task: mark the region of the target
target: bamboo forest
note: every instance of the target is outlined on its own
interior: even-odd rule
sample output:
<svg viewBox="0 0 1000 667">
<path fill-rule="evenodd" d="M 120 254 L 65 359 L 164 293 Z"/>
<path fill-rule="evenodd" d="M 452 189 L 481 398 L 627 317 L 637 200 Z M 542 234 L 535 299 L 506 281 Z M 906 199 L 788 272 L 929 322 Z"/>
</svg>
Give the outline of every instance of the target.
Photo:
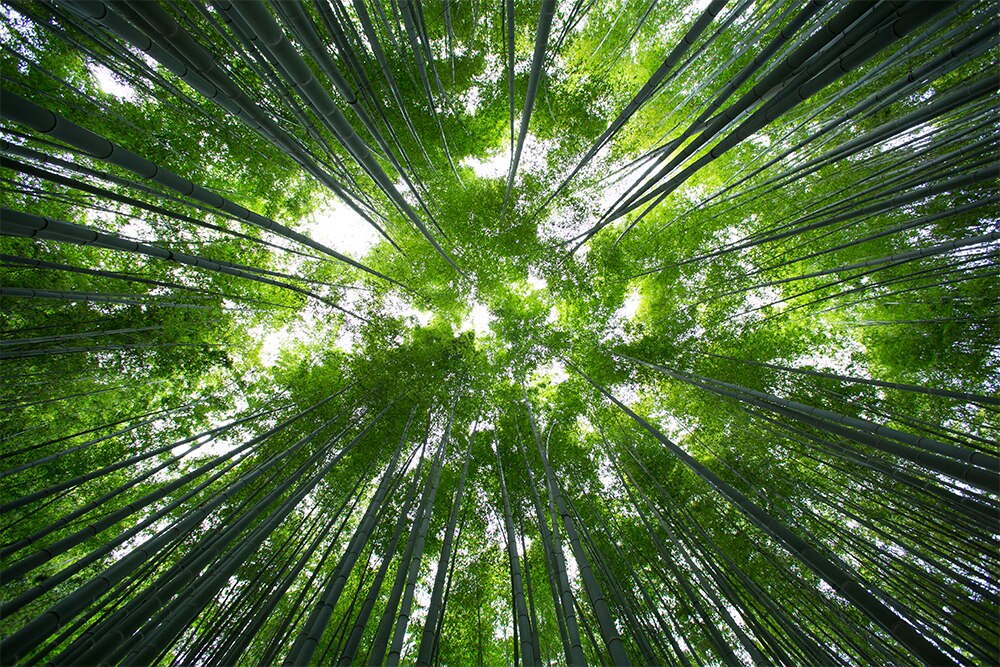
<svg viewBox="0 0 1000 667">
<path fill-rule="evenodd" d="M 1000 2 L 988 0 L 1 0 L 0 277 L 0 660 L 5 665 L 644 665 L 708 666 L 998 665 L 1000 650 Z"/>
</svg>

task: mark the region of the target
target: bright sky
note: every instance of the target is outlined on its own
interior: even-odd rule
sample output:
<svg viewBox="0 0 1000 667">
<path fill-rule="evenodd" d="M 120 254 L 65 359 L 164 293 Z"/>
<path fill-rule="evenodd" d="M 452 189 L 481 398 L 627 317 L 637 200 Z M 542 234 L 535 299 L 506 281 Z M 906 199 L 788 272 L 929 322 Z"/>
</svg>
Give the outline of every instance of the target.
<svg viewBox="0 0 1000 667">
<path fill-rule="evenodd" d="M 464 318 L 459 329 L 460 332 L 473 330 L 477 338 L 480 338 L 492 335 L 490 328 L 490 323 L 495 319 L 491 314 L 486 306 L 478 302 L 472 302 L 472 306 L 469 315 Z"/>
<path fill-rule="evenodd" d="M 104 92 L 123 100 L 130 101 L 135 100 L 136 96 L 135 90 L 130 86 L 121 82 L 110 70 L 100 65 L 92 65 L 90 71 L 96 80 L 100 89 Z"/>
<path fill-rule="evenodd" d="M 356 259 L 363 257 L 367 252 L 380 238 L 379 232 L 353 210 L 338 200 L 331 198 L 307 218 L 302 221 L 302 231 L 315 240 Z"/>
<path fill-rule="evenodd" d="M 545 377 L 553 384 L 558 384 L 568 379 L 569 375 L 563 362 L 555 359 L 545 365 L 537 367 L 533 373 L 534 377 Z"/>
<path fill-rule="evenodd" d="M 545 278 L 535 273 L 529 268 L 527 281 L 535 291 L 547 288 L 547 282 Z"/>
<path fill-rule="evenodd" d="M 624 323 L 633 319 L 638 310 L 640 303 L 640 297 L 637 290 L 633 289 L 608 322 L 608 331 L 602 338 L 602 342 L 621 341 L 628 341 L 625 329 Z"/>
<path fill-rule="evenodd" d="M 493 179 L 506 177 L 510 162 L 510 155 L 508 151 L 500 151 L 495 155 L 490 157 L 485 160 L 479 160 L 470 156 L 463 159 L 460 163 L 464 166 L 470 167 L 478 177 L 486 179 Z"/>
<path fill-rule="evenodd" d="M 297 341 L 307 344 L 311 341 L 315 340 L 323 321 L 312 308 L 306 308 L 301 311 L 296 319 L 287 325 L 278 329 L 270 329 L 264 325 L 260 325 L 251 331 L 254 338 L 261 341 L 261 347 L 259 355 L 260 361 L 266 367 L 272 366 L 276 363 L 280 350 L 284 347 Z"/>
<path fill-rule="evenodd" d="M 620 309 L 616 311 L 616 315 L 620 315 L 623 319 L 629 320 L 633 318 L 637 311 L 640 304 L 640 297 L 637 290 L 632 290 Z"/>
</svg>

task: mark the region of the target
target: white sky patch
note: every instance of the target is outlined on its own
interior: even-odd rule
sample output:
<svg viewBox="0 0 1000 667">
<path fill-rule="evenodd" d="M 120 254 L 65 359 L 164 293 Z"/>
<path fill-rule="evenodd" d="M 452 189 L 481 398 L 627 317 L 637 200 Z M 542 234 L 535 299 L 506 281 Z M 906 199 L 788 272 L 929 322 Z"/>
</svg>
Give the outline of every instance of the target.
<svg viewBox="0 0 1000 667">
<path fill-rule="evenodd" d="M 559 384 L 567 380 L 569 376 L 565 366 L 561 360 L 553 360 L 547 364 L 536 368 L 533 375 L 536 377 L 548 379 L 552 384 Z"/>
<path fill-rule="evenodd" d="M 433 574 L 429 571 L 423 581 L 416 584 L 414 590 L 414 598 L 415 608 L 411 613 L 410 620 L 415 623 L 418 628 L 421 620 L 426 619 L 426 611 L 430 605 L 431 597 L 431 582 L 433 582 L 437 572 L 437 562 L 431 562 Z M 408 647 L 411 650 L 405 650 L 403 655 L 407 658 L 412 658 L 412 650 L 415 646 L 411 640 Z"/>
<path fill-rule="evenodd" d="M 891 137 L 879 145 L 878 150 L 882 152 L 889 152 L 901 147 L 906 146 L 919 141 L 929 134 L 933 132 L 933 126 L 924 124 Z"/>
<path fill-rule="evenodd" d="M 490 323 L 495 320 L 487 307 L 483 304 L 477 302 L 473 302 L 470 312 L 463 320 L 459 328 L 459 332 L 474 331 L 477 338 L 485 337 L 491 334 Z"/>
<path fill-rule="evenodd" d="M 680 336 L 679 341 L 682 342 L 694 339 L 695 340 L 701 339 L 705 335 L 706 330 L 702 324 L 697 323 L 686 331 Z"/>
<path fill-rule="evenodd" d="M 546 324 L 554 324 L 558 322 L 559 317 L 559 313 L 557 307 L 553 305 L 550 310 L 548 315 L 546 319 Z"/>
<path fill-rule="evenodd" d="M 417 470 L 421 463 L 420 445 L 416 445 L 416 453 L 406 464 L 405 470 L 407 473 L 411 473 Z M 427 450 L 424 450 L 424 456 L 426 456 Z M 411 443 L 413 442 L 409 437 L 408 439 Z"/>
<path fill-rule="evenodd" d="M 464 100 L 463 100 L 466 112 L 469 116 L 474 115 L 479 108 L 481 103 L 481 98 L 479 86 L 471 86 Z"/>
<path fill-rule="evenodd" d="M 171 455 L 176 456 L 191 453 L 198 457 L 216 457 L 230 452 L 242 442 L 237 433 L 232 430 L 227 430 L 208 440 L 201 438 L 193 442 L 184 445 L 176 446 L 171 449 Z M 249 405 L 245 397 L 237 392 L 234 399 L 234 410 L 226 418 L 219 415 L 212 418 L 212 427 L 220 426 L 239 415 L 246 414 Z M 237 435 L 235 442 L 230 439 Z"/>
<path fill-rule="evenodd" d="M 271 331 L 265 334 L 260 348 L 259 357 L 261 364 L 266 367 L 272 367 L 277 361 L 280 350 L 284 343 L 288 333 L 286 328 Z M 251 331 L 252 336 L 256 338 L 260 335 L 262 327 L 258 327 Z"/>
<path fill-rule="evenodd" d="M 599 195 L 599 209 L 601 213 L 609 211 L 618 204 L 619 199 L 635 184 L 638 182 L 638 177 L 630 174 L 627 178 L 620 180 L 602 191 Z"/>
<path fill-rule="evenodd" d="M 731 225 L 719 231 L 714 234 L 714 238 L 720 246 L 731 245 L 736 244 L 744 239 L 746 235 L 746 231 L 738 225 Z"/>
<path fill-rule="evenodd" d="M 752 308 L 760 308 L 769 304 L 774 303 L 779 301 L 781 297 L 781 293 L 774 287 L 766 287 L 749 294 L 746 299 L 747 305 Z M 782 310 L 784 306 L 784 301 L 776 304 Z"/>
<path fill-rule="evenodd" d="M 470 156 L 465 158 L 461 161 L 462 165 L 471 168 L 479 178 L 488 179 L 496 179 L 506 177 L 510 164 L 510 154 L 506 151 L 500 151 L 500 152 L 483 160 L 478 159 Z"/>
<path fill-rule="evenodd" d="M 787 306 L 787 302 L 781 300 L 781 292 L 776 288 L 772 286 L 770 287 L 762 287 L 755 291 L 748 293 L 745 300 L 745 304 L 747 309 L 738 315 L 734 319 L 741 322 L 764 316 L 760 309 L 767 307 L 772 307 L 781 313 Z"/>
<path fill-rule="evenodd" d="M 619 316 L 627 320 L 631 320 L 635 315 L 638 310 L 640 303 L 640 297 L 638 291 L 633 289 L 620 308 L 616 312 L 616 316 Z"/>
<path fill-rule="evenodd" d="M 429 311 L 422 311 L 414 307 L 413 304 L 397 293 L 392 293 L 383 298 L 382 305 L 386 312 L 392 316 L 415 322 L 422 327 L 426 327 L 431 321 L 433 317 L 433 312 Z"/>
<path fill-rule="evenodd" d="M 13 21 L 23 22 L 23 16 L 7 6 L 2 6 L 0 10 L 7 19 Z M 6 44 L 13 44 L 13 35 L 5 23 L 0 23 L 0 39 Z"/>
<path fill-rule="evenodd" d="M 545 278 L 535 272 L 531 269 L 528 270 L 527 281 L 534 291 L 542 290 L 547 288 L 547 282 Z"/>
<path fill-rule="evenodd" d="M 606 495 L 610 495 L 620 490 L 620 486 L 616 477 L 611 467 L 610 462 L 605 456 L 598 456 L 595 461 L 598 473 L 598 478 L 602 485 L 604 491 Z"/>
<path fill-rule="evenodd" d="M 696 1 L 690 4 L 687 10 L 689 15 L 692 16 L 702 13 L 709 5 L 711 2 L 711 0 L 694 0 Z"/>
<path fill-rule="evenodd" d="M 429 325 L 433 317 L 433 313 L 429 311 L 422 311 L 413 309 L 412 317 L 417 320 L 421 327 L 425 327 Z"/>
<path fill-rule="evenodd" d="M 630 405 L 634 404 L 638 401 L 639 393 L 638 385 L 629 383 L 617 385 L 611 388 L 611 394 L 622 403 L 626 405 Z"/>
<path fill-rule="evenodd" d="M 233 442 L 230 438 L 231 434 L 222 434 L 212 439 L 203 446 L 197 448 L 194 454 L 199 457 L 217 457 L 228 453 L 241 444 L 239 440 Z M 176 455 L 181 448 L 174 448 L 170 453 Z"/>
<path fill-rule="evenodd" d="M 323 324 L 317 317 L 318 312 L 311 308 L 305 308 L 296 320 L 278 329 L 269 329 L 262 324 L 250 330 L 250 335 L 256 340 L 261 340 L 259 355 L 260 363 L 267 368 L 276 364 L 282 350 L 296 343 L 300 343 L 309 346 L 322 335 Z"/>
<path fill-rule="evenodd" d="M 112 71 L 101 65 L 95 64 L 90 67 L 90 72 L 97 82 L 100 89 L 105 93 L 113 96 L 125 101 L 133 102 L 137 96 L 136 91 L 130 86 L 126 84 L 115 74 Z"/>
<path fill-rule="evenodd" d="M 688 430 L 683 423 L 672 414 L 667 412 L 658 410 L 653 412 L 650 416 L 655 420 L 660 429 L 670 439 L 676 443 L 680 441 Z"/>
<path fill-rule="evenodd" d="M 141 241 L 148 241 L 156 238 L 156 233 L 153 227 L 143 220 L 132 218 L 124 225 L 118 229 L 116 233 L 124 237 L 132 239 L 137 239 Z"/>
<path fill-rule="evenodd" d="M 347 354 L 352 354 L 356 346 L 358 339 L 357 333 L 348 327 L 343 328 L 334 342 L 335 347 Z"/>
<path fill-rule="evenodd" d="M 526 136 L 523 149 L 518 167 L 518 173 L 526 172 L 537 173 L 542 173 L 547 169 L 548 163 L 548 156 L 558 145 L 557 141 L 553 139 L 539 139 L 529 132 Z"/>
<path fill-rule="evenodd" d="M 347 311 L 352 312 L 357 312 L 364 307 L 362 303 L 364 298 L 368 293 L 360 289 L 346 289 L 338 299 L 338 305 Z M 345 322 L 349 325 L 355 326 L 359 324 L 359 320 L 353 317 L 348 316 Z"/>
<path fill-rule="evenodd" d="M 576 584 L 579 577 L 579 568 L 571 549 L 567 548 L 568 544 L 566 541 L 564 531 L 561 535 L 562 548 L 565 562 L 568 581 L 572 584 Z M 573 586 L 574 589 L 578 589 L 578 586 Z"/>
<path fill-rule="evenodd" d="M 865 355 L 866 347 L 858 341 L 848 338 L 841 341 L 837 347 L 826 353 L 812 353 L 800 356 L 787 365 L 793 368 L 811 367 L 839 374 L 872 379 L 868 368 L 862 364 L 855 364 L 854 355 Z"/>
<path fill-rule="evenodd" d="M 468 434 L 471 438 L 474 433 L 479 433 L 485 431 L 491 431 L 495 430 L 495 424 L 494 419 L 497 415 L 492 412 L 486 415 L 481 415 L 479 419 L 469 425 Z"/>
<path fill-rule="evenodd" d="M 618 308 L 608 323 L 607 328 L 607 333 L 601 338 L 602 342 L 607 343 L 614 341 L 624 341 L 629 342 L 631 339 L 626 335 L 625 326 L 625 322 L 632 320 L 638 309 L 640 302 L 640 297 L 637 290 L 633 289 L 624 301 L 622 306 Z"/>
<path fill-rule="evenodd" d="M 378 231 L 353 210 L 338 200 L 330 199 L 302 221 L 302 232 L 311 238 L 344 254 L 357 258 L 363 257 L 367 252 L 380 238 Z"/>
<path fill-rule="evenodd" d="M 641 163 L 633 169 L 601 179 L 601 189 L 588 191 L 589 201 L 585 206 L 576 206 L 556 212 L 540 221 L 539 235 L 544 239 L 554 241 L 565 241 L 592 227 L 605 212 L 609 211 L 628 190 L 639 182 L 646 163 Z M 601 171 L 616 167 L 609 162 L 610 146 L 607 145 L 598 151 L 594 158 L 582 171 L 578 178 L 582 180 Z M 578 257 L 585 258 L 588 246 L 584 245 L 577 251 Z M 559 178 L 566 178 L 574 165 L 569 165 Z M 557 224 L 557 220 L 572 220 L 571 225 Z M 599 233 L 614 233 L 614 224 L 611 229 Z M 616 225 L 623 224 L 619 220 Z"/>
</svg>

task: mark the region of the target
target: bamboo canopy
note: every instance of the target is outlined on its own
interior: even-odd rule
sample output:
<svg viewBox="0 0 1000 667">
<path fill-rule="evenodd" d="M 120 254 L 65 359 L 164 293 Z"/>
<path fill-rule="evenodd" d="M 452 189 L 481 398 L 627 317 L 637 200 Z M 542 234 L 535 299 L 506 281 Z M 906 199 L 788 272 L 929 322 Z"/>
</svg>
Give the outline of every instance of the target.
<svg viewBox="0 0 1000 667">
<path fill-rule="evenodd" d="M 812 2 L 785 0 L 439 0 L 2 0 L 0 123 L 0 656 L 2 665 L 358 665 L 983 665 L 1000 663 L 1000 162 L 1000 20 L 995 0 Z"/>
</svg>

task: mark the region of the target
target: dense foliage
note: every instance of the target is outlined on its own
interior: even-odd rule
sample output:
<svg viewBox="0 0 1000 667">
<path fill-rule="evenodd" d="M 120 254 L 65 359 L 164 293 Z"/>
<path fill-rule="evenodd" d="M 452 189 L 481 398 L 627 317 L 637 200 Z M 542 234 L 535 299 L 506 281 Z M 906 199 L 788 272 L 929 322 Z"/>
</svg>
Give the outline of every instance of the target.
<svg viewBox="0 0 1000 667">
<path fill-rule="evenodd" d="M 2 664 L 679 664 L 996 664 L 1000 659 L 998 560 L 1000 385 L 997 3 L 987 1 L 803 3 L 792 0 L 497 0 L 131 1 L 4 0 L 0 28 L 3 80 L 0 358 L 3 362 L 0 494 Z"/>
</svg>

